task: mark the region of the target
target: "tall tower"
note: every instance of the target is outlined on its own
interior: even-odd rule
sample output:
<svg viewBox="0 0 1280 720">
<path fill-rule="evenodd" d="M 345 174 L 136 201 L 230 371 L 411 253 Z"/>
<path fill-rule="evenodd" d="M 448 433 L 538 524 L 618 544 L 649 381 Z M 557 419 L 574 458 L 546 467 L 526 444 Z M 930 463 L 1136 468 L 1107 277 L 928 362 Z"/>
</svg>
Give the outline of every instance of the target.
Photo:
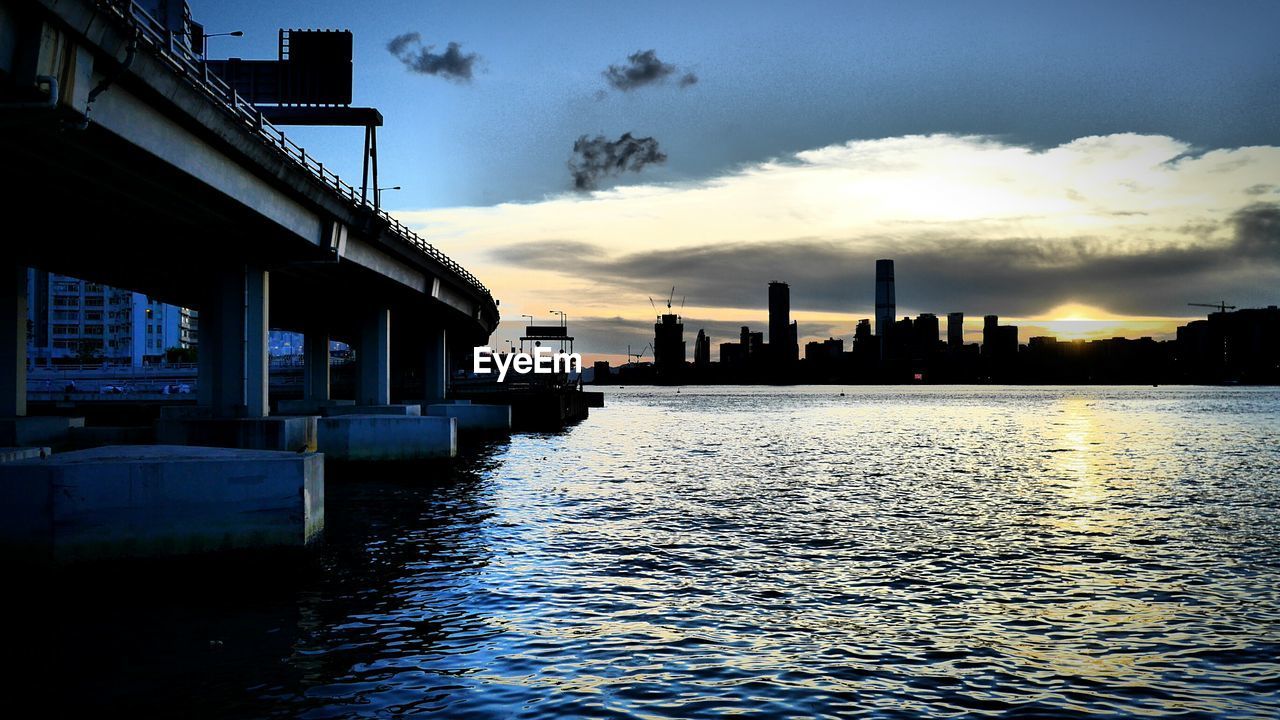
<svg viewBox="0 0 1280 720">
<path fill-rule="evenodd" d="M 990 356 L 994 355 L 998 333 L 999 319 L 997 315 L 986 315 L 984 318 L 983 337 L 981 351 L 982 355 L 986 356 Z"/>
<path fill-rule="evenodd" d="M 964 312 L 951 312 L 948 316 L 947 335 L 949 348 L 959 348 L 964 345 L 963 334 Z"/>
<path fill-rule="evenodd" d="M 686 359 L 686 344 L 683 338 L 683 324 L 677 314 L 670 313 L 659 316 L 659 322 L 655 323 L 654 356 L 654 368 L 660 378 L 668 378 L 676 376 L 683 372 Z"/>
<path fill-rule="evenodd" d="M 790 308 L 789 285 L 783 282 L 774 281 L 769 284 L 768 300 L 769 320 L 769 336 L 770 354 L 780 362 L 794 360 L 798 354 L 790 320 Z"/>
<path fill-rule="evenodd" d="M 876 263 L 876 300 L 875 333 L 882 338 L 888 334 L 895 320 L 896 309 L 894 269 L 894 263 L 892 259 L 878 259 Z"/>
</svg>

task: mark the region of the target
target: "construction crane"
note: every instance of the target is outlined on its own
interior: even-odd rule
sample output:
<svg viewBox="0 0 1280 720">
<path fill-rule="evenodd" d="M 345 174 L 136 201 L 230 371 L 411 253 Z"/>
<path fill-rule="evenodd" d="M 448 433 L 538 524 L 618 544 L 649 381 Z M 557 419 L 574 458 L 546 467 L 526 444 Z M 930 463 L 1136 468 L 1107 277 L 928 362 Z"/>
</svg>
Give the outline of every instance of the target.
<svg viewBox="0 0 1280 720">
<path fill-rule="evenodd" d="M 1233 305 L 1227 305 L 1225 301 L 1221 301 L 1217 304 L 1195 303 L 1188 303 L 1188 306 L 1203 307 L 1216 308 L 1220 312 L 1225 313 L 1228 309 L 1233 310 L 1237 309 L 1237 307 Z"/>
<path fill-rule="evenodd" d="M 672 307 L 672 303 L 674 296 L 675 286 L 673 284 L 667 303 L 667 307 L 669 313 Z"/>
<path fill-rule="evenodd" d="M 632 362 L 632 357 L 637 364 L 645 353 L 647 351 L 652 348 L 652 344 L 648 343 L 639 353 L 632 353 L 630 349 L 630 345 L 627 346 L 627 351 L 628 363 Z"/>
</svg>

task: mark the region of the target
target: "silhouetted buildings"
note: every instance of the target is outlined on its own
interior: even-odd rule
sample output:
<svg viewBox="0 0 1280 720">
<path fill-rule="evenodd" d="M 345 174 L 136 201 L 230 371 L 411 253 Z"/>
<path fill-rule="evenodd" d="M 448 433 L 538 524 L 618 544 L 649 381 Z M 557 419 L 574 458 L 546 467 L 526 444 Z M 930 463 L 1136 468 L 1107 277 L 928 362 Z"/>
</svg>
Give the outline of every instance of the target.
<svg viewBox="0 0 1280 720">
<path fill-rule="evenodd" d="M 774 372 L 787 372 L 792 368 L 798 357 L 797 327 L 790 319 L 790 286 L 784 282 L 773 281 L 769 283 L 768 290 L 769 334 L 769 350 Z"/>
<path fill-rule="evenodd" d="M 655 327 L 655 372 L 620 375 L 621 381 L 728 383 L 1071 383 L 1280 383 L 1280 310 L 1276 306 L 1227 312 L 1223 309 L 1177 329 L 1177 340 L 1159 341 L 1149 337 L 1066 341 L 1044 336 L 1032 337 L 1022 346 L 1017 325 L 1001 324 L 998 314 L 984 315 L 980 343 L 965 343 L 965 312 L 949 312 L 944 343 L 939 315 L 926 312 L 910 317 L 893 318 L 896 302 L 893 260 L 876 261 L 875 319 L 859 318 L 848 350 L 840 337 L 808 342 L 799 358 L 798 325 L 790 319 L 790 287 L 784 282 L 771 282 L 768 287 L 768 344 L 763 333 L 742 325 L 737 342 L 720 343 L 718 361 L 711 361 L 711 341 L 701 329 L 696 339 L 692 366 L 686 364 L 681 320 L 674 314 L 661 315 Z"/>
<path fill-rule="evenodd" d="M 699 329 L 698 334 L 695 340 L 694 357 L 694 364 L 696 368 L 702 369 L 710 366 L 710 348 L 711 344 L 709 336 L 708 338 L 703 329 Z"/>
<path fill-rule="evenodd" d="M 963 328 L 964 320 L 964 312 L 952 312 L 948 314 L 947 337 L 947 343 L 949 348 L 953 350 L 964 345 L 964 332 Z"/>
<path fill-rule="evenodd" d="M 881 340 L 882 348 L 881 355 L 885 356 L 885 340 L 891 331 L 896 313 L 896 308 L 894 264 L 892 259 L 878 259 L 876 263 L 875 308 L 875 333 Z"/>
<path fill-rule="evenodd" d="M 683 338 L 683 326 L 678 315 L 671 313 L 661 315 L 655 324 L 654 355 L 654 368 L 659 380 L 678 380 L 683 375 L 686 359 L 686 344 Z"/>
<path fill-rule="evenodd" d="M 1273 305 L 1263 308 L 1210 313 L 1206 320 L 1198 320 L 1178 328 L 1175 367 L 1180 378 L 1194 382 L 1231 382 L 1271 384 L 1280 382 L 1280 309 Z"/>
</svg>

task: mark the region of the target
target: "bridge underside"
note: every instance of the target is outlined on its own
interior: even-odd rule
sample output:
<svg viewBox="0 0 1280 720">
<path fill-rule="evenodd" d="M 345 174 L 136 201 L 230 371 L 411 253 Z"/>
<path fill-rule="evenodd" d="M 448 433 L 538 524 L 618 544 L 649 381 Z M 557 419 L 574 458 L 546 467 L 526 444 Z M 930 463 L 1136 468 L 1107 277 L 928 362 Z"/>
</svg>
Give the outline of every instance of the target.
<svg viewBox="0 0 1280 720">
<path fill-rule="evenodd" d="M 59 114 L 46 113 L 6 120 L 0 150 L 7 161 L 0 188 L 8 213 L 9 229 L 0 248 L 7 278 L 14 268 L 32 267 L 144 293 L 158 300 L 200 311 L 201 402 L 218 416 L 259 417 L 266 414 L 266 330 L 276 328 L 306 334 L 316 369 L 330 339 L 345 341 L 358 350 L 361 400 L 369 404 L 389 404 L 393 386 L 420 388 L 421 397 L 402 399 L 438 401 L 444 396 L 449 353 L 486 341 L 487 327 L 425 290 L 438 289 L 440 281 L 404 271 L 404 263 L 363 240 L 349 239 L 346 253 L 361 253 L 364 262 L 356 262 L 303 237 L 91 122 L 86 129 L 68 129 Z M 15 356 L 0 379 L 0 417 L 24 414 L 25 311 L 10 300 L 0 319 L 5 341 L 23 345 L 3 348 L 6 358 Z M 327 373 L 316 371 L 307 383 L 309 398 L 327 400 Z"/>
</svg>

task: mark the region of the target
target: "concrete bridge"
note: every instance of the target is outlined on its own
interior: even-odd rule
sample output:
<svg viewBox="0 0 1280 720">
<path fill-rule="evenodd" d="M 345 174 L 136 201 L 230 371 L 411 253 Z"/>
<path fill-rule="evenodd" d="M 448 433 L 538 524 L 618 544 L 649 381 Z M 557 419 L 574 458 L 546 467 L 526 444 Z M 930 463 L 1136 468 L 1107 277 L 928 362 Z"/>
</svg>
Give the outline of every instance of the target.
<svg viewBox="0 0 1280 720">
<path fill-rule="evenodd" d="M 358 353 L 356 408 L 342 411 L 409 422 L 414 406 L 441 403 L 447 394 L 450 363 L 484 342 L 499 322 L 498 302 L 472 274 L 372 204 L 235 94 L 164 23 L 121 0 L 0 0 L 0 198 L 8 222 L 0 248 L 0 437 L 0 444 L 25 444 L 49 431 L 48 419 L 26 418 L 26 267 L 34 267 L 132 290 L 199 311 L 198 411 L 167 416 L 160 435 L 188 445 L 240 446 L 293 452 L 314 447 L 318 414 L 330 414 L 328 340 L 347 341 Z M 306 343 L 306 399 L 287 410 L 298 417 L 272 416 L 267 390 L 269 328 L 302 332 Z M 400 430 L 381 427 L 364 433 L 372 443 Z M 341 453 L 360 441 L 345 438 L 330 444 Z M 231 462 L 233 457 L 220 452 L 212 461 Z"/>
</svg>

